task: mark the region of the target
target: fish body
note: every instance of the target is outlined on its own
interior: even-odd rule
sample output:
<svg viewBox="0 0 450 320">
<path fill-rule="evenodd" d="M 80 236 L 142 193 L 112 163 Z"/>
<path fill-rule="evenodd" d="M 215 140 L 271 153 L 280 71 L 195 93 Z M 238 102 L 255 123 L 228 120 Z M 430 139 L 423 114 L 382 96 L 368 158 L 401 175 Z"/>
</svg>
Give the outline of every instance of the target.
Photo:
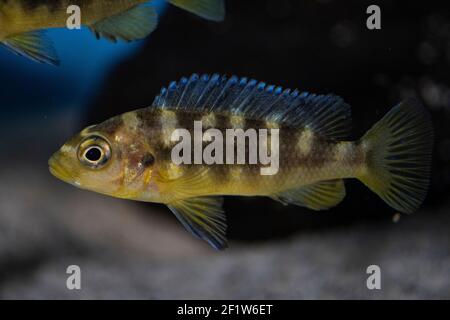
<svg viewBox="0 0 450 320">
<path fill-rule="evenodd" d="M 252 196 L 267 196 L 286 204 L 293 204 L 316 210 L 328 209 L 338 204 L 345 196 L 344 178 L 358 178 L 394 208 L 402 212 L 412 212 L 421 204 L 427 191 L 430 167 L 433 132 L 429 116 L 420 104 L 413 100 L 408 100 L 395 107 L 358 141 L 347 141 L 351 123 L 350 107 L 339 97 L 332 95 L 318 95 L 288 90 L 244 78 L 192 75 L 163 89 L 150 107 L 132 111 L 87 128 L 66 143 L 49 161 L 50 170 L 58 178 L 82 188 L 121 198 L 166 204 L 189 231 L 220 249 L 225 247 L 225 219 L 221 205 L 223 195 Z M 174 160 L 174 150 L 184 142 L 192 148 L 183 150 L 182 157 L 191 161 L 180 163 Z M 261 150 L 275 162 L 249 161 L 256 154 L 262 159 Z M 195 146 L 201 151 L 199 155 L 214 155 L 214 162 L 196 158 Z M 228 153 L 238 156 L 240 150 L 245 162 L 228 161 Z M 240 146 L 236 134 L 236 130 L 248 134 Z M 86 158 L 92 147 L 97 148 L 97 157 Z M 212 143 L 218 141 L 224 144 L 222 149 L 215 143 L 215 152 L 210 152 Z M 252 132 L 265 133 L 251 143 Z M 188 140 L 180 139 L 179 132 L 189 132 Z M 275 170 L 268 171 L 271 167 L 276 162 Z M 233 140 L 232 149 L 226 148 Z M 104 161 L 100 166 L 95 161 Z"/>
<path fill-rule="evenodd" d="M 16 53 L 26 56 L 39 62 L 58 64 L 57 56 L 49 39 L 41 31 L 51 28 L 65 28 L 72 12 L 67 9 L 74 4 L 80 8 L 81 18 L 81 24 L 90 28 L 98 38 L 103 37 L 113 41 L 121 40 L 130 41 L 142 39 L 149 35 L 156 28 L 158 21 L 157 13 L 152 0 L 56 0 L 52 1 L 44 0 L 0 0 L 0 42 Z M 225 12 L 223 0 L 168 0 L 168 2 L 209 20 L 220 21 L 224 19 Z"/>
<path fill-rule="evenodd" d="M 68 0 L 58 0 L 54 1 L 40 0 L 19 0 L 15 1 L 1 0 L 0 4 L 2 15 L 0 33 L 0 39 L 3 40 L 12 35 L 22 34 L 41 29 L 58 28 L 66 27 L 68 17 L 67 8 L 72 5 L 76 5 L 80 7 L 82 15 L 82 21 L 84 25 L 90 25 L 103 19 L 127 10 L 139 4 L 146 2 L 145 0 L 127 0 L 105 1 L 83 0 L 74 1 Z"/>
<path fill-rule="evenodd" d="M 193 190 L 191 184 L 184 193 L 192 192 L 191 196 L 231 195 L 252 196 L 269 196 L 284 190 L 320 181 L 354 176 L 354 172 L 363 161 L 362 146 L 352 142 L 339 142 L 329 141 L 319 136 L 314 137 L 314 133 L 310 129 L 302 128 L 279 127 L 276 123 L 269 123 L 260 119 L 251 119 L 223 112 L 188 112 L 169 108 L 165 109 L 144 108 L 125 114 L 89 129 L 84 135 L 96 134 L 103 127 L 115 133 L 107 139 L 118 141 L 127 141 L 126 148 L 121 154 L 134 155 L 130 160 L 136 168 L 147 153 L 158 159 L 157 169 L 153 167 L 153 174 L 155 174 L 154 187 L 149 190 L 146 183 L 140 183 L 135 191 L 137 200 L 160 202 L 165 203 L 177 198 L 180 191 L 165 184 L 164 181 L 176 180 L 181 177 L 191 177 L 202 173 L 202 181 Z M 174 165 L 171 158 L 171 151 L 178 142 L 171 141 L 171 132 L 177 128 L 182 128 L 194 133 L 194 121 L 205 123 L 204 130 L 215 128 L 225 137 L 227 130 L 240 128 L 246 131 L 251 128 L 257 130 L 277 127 L 279 131 L 279 147 L 280 161 L 278 173 L 269 175 L 261 175 L 260 169 L 268 166 L 257 164 L 225 164 L 225 158 L 222 164 L 189 164 L 181 166 Z M 113 196 L 129 198 L 126 182 Z M 155 199 L 154 190 L 161 190 Z M 249 159 L 247 147 L 244 158 Z M 138 169 L 136 176 L 142 175 Z M 204 141 L 203 146 L 209 144 Z M 160 176 L 159 181 L 156 176 Z"/>
</svg>

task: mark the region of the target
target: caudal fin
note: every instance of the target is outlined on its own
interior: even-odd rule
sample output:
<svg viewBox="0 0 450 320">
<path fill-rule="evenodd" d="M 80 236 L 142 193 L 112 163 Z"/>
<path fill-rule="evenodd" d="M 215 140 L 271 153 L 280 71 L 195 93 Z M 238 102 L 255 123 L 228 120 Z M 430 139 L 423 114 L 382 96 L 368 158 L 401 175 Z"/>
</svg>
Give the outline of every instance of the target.
<svg viewBox="0 0 450 320">
<path fill-rule="evenodd" d="M 420 103 L 413 99 L 409 99 L 396 106 L 391 110 L 363 136 L 360 142 L 366 156 L 366 163 L 357 178 L 377 194 L 392 207 L 404 213 L 410 213 L 416 210 L 422 203 L 428 190 L 431 166 L 431 157 L 433 142 L 433 130 L 430 115 Z"/>
<path fill-rule="evenodd" d="M 169 2 L 178 7 L 188 11 L 206 19 L 214 21 L 223 21 L 225 18 L 225 7 L 224 0 L 169 0 Z"/>
</svg>

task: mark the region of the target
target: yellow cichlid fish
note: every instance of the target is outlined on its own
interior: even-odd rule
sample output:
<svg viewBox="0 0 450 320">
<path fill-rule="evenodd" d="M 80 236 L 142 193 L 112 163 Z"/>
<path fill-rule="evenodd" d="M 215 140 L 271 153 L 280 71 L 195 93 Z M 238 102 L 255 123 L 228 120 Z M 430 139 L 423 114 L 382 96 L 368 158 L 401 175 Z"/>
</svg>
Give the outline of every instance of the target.
<svg viewBox="0 0 450 320">
<path fill-rule="evenodd" d="M 421 205 L 428 190 L 433 139 L 432 123 L 428 112 L 415 100 L 407 100 L 394 107 L 358 141 L 346 141 L 351 125 L 351 109 L 341 98 L 334 95 L 318 95 L 283 89 L 245 78 L 211 75 L 198 76 L 194 74 L 164 88 L 150 107 L 126 113 L 85 129 L 68 141 L 49 160 L 50 172 L 58 178 L 75 186 L 115 197 L 166 204 L 188 230 L 218 249 L 226 248 L 226 225 L 222 204 L 222 195 L 255 196 L 267 196 L 286 204 L 292 204 L 318 210 L 327 209 L 337 205 L 345 196 L 344 178 L 357 178 L 392 207 L 403 213 L 413 212 Z M 204 130 L 216 129 L 214 141 L 222 133 L 226 135 L 230 129 L 241 129 L 244 133 L 251 129 L 276 130 L 279 141 L 277 152 L 279 167 L 273 174 L 263 175 L 260 170 L 268 164 L 226 164 L 223 158 L 209 164 L 174 163 L 173 152 L 180 141 L 173 138 L 183 129 L 195 136 L 195 122 L 201 122 Z M 205 151 L 212 140 L 203 135 L 200 139 Z M 247 160 L 254 145 L 247 145 L 244 149 Z M 182 154 L 189 158 L 191 154 Z"/>
<path fill-rule="evenodd" d="M 149 0 L 0 0 L 0 43 L 16 53 L 40 62 L 58 65 L 59 60 L 50 40 L 46 36 L 42 30 L 53 28 L 61 28 L 66 27 L 69 16 L 67 12 L 69 6 L 76 5 L 81 9 L 81 23 L 91 29 L 98 38 L 103 37 L 113 41 L 120 39 L 126 41 L 131 41 L 145 38 L 156 28 L 158 20 L 156 9 L 151 5 L 153 1 Z M 223 21 L 225 16 L 225 6 L 223 0 L 166 0 L 174 5 L 212 21 Z"/>
</svg>

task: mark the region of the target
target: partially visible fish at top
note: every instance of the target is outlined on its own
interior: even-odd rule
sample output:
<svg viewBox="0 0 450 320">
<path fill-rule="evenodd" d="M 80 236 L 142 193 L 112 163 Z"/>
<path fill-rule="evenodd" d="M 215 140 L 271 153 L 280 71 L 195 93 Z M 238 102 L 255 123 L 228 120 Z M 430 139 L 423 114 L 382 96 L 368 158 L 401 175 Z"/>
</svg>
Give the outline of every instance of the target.
<svg viewBox="0 0 450 320">
<path fill-rule="evenodd" d="M 81 23 L 91 29 L 98 38 L 103 37 L 113 41 L 121 40 L 128 41 L 139 40 L 145 38 L 156 28 L 158 21 L 156 9 L 150 0 L 20 0 L 0 0 L 0 43 L 10 49 L 17 54 L 25 56 L 39 62 L 56 65 L 60 63 L 51 41 L 45 34 L 45 29 L 66 27 L 69 16 L 67 10 L 70 5 L 78 5 L 81 10 Z M 225 17 L 225 7 L 224 0 L 166 0 L 172 4 L 206 19 L 214 21 L 223 21 Z"/>
<path fill-rule="evenodd" d="M 164 87 L 151 106 L 114 117 L 102 123 L 88 127 L 68 141 L 49 160 L 50 171 L 56 177 L 77 187 L 120 198 L 166 204 L 188 231 L 211 244 L 216 249 L 226 248 L 226 222 L 222 206 L 222 195 L 270 197 L 285 204 L 292 204 L 316 210 L 330 209 L 342 201 L 346 193 L 343 179 L 357 178 L 398 212 L 411 213 L 419 207 L 425 198 L 429 183 L 433 137 L 433 130 L 430 115 L 417 100 L 408 99 L 395 106 L 358 141 L 347 141 L 351 126 L 351 111 L 349 105 L 336 95 L 318 95 L 286 89 L 244 78 L 209 75 L 194 75 Z M 223 164 L 223 157 L 212 163 L 189 164 L 173 162 L 172 152 L 178 142 L 171 137 L 175 131 L 183 128 L 195 136 L 195 121 L 201 121 L 204 130 L 215 128 L 215 135 L 221 133 L 225 136 L 229 129 L 269 129 L 278 130 L 278 170 L 269 175 L 261 175 L 260 170 L 266 164 Z M 247 163 L 252 145 L 245 148 Z M 206 149 L 212 139 L 201 141 Z"/>
</svg>

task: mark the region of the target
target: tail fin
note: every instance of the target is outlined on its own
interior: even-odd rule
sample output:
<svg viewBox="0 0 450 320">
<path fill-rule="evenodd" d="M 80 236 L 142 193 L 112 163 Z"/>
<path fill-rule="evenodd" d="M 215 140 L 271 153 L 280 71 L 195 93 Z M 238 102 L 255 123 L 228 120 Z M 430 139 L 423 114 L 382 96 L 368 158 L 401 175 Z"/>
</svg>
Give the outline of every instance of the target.
<svg viewBox="0 0 450 320">
<path fill-rule="evenodd" d="M 225 18 L 225 7 L 224 0 L 169 0 L 169 2 L 178 7 L 188 11 L 197 15 L 203 18 L 214 21 L 223 21 Z"/>
<path fill-rule="evenodd" d="M 392 207 L 404 213 L 411 213 L 419 207 L 425 198 L 429 184 L 429 179 L 431 167 L 431 157 L 433 142 L 433 130 L 430 116 L 424 107 L 417 100 L 409 99 L 396 106 L 391 110 L 363 136 L 360 142 L 365 152 L 366 158 L 366 165 L 357 177 L 367 186 Z"/>
</svg>

